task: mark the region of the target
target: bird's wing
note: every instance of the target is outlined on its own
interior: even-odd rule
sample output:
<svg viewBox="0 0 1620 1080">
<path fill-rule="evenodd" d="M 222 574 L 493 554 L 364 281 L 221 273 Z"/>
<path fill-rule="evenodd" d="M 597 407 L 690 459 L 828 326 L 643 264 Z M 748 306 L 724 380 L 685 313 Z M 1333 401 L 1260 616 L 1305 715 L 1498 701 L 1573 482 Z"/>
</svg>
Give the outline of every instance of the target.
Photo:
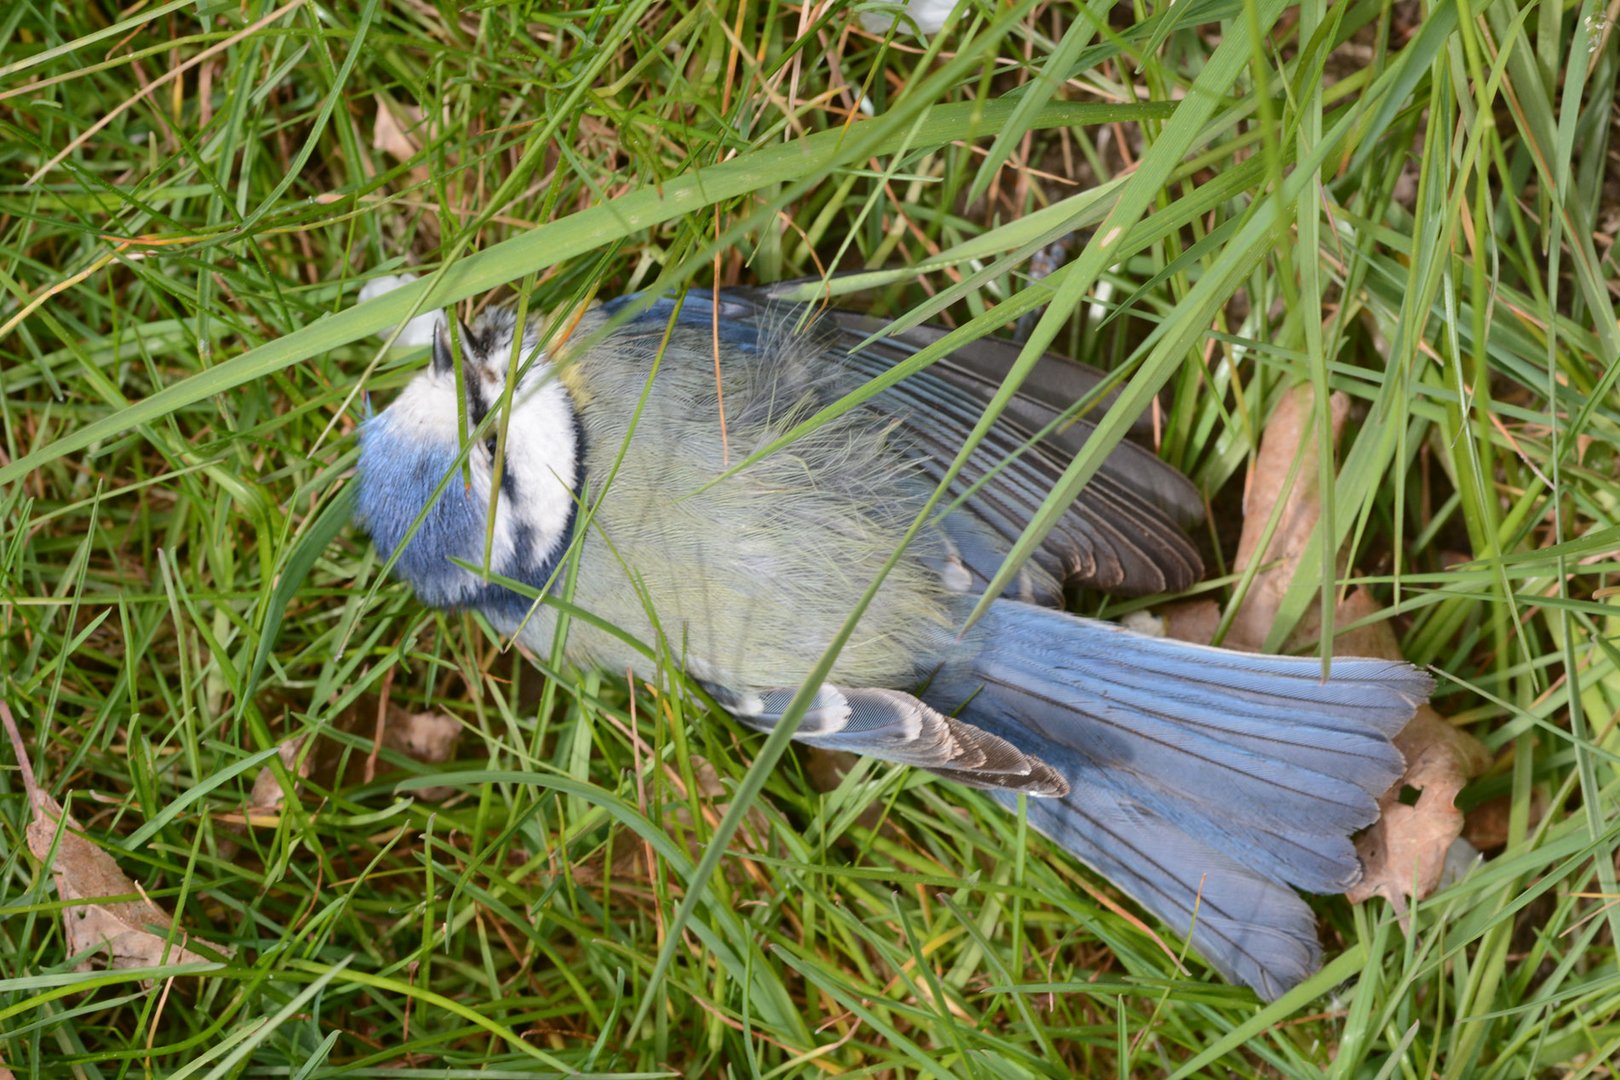
<svg viewBox="0 0 1620 1080">
<path fill-rule="evenodd" d="M 1056 579 L 1132 595 L 1177 590 L 1190 586 L 1202 575 L 1202 562 L 1182 529 L 1202 517 L 1202 503 L 1188 481 L 1141 446 L 1121 442 L 1049 533 L 1033 560 Z M 1086 391 L 1058 405 L 1055 396 L 1065 381 L 1077 388 L 1088 376 L 1051 375 L 1052 370 L 1075 366 L 1049 355 L 1034 368 L 1043 375 L 1040 396 L 1022 390 L 972 453 L 951 489 L 979 530 L 997 537 L 992 562 L 964 561 L 983 587 L 1095 427 L 1087 420 L 1064 420 L 1065 413 Z M 986 340 L 964 348 L 932 367 L 900 382 L 880 395 L 883 409 L 903 419 L 911 438 L 928 452 L 924 474 L 937 481 L 969 435 L 1000 383 L 987 375 L 1003 351 L 1016 355 L 1016 345 Z M 876 377 L 924 346 L 926 336 L 884 339 L 853 349 L 865 336 L 858 321 L 845 335 L 850 348 L 841 353 L 852 371 L 866 378 Z M 963 545 L 948 521 L 947 530 Z"/>
<path fill-rule="evenodd" d="M 1008 590 L 1020 598 L 1050 606 L 1061 605 L 1063 583 L 1075 583 L 1127 595 L 1176 590 L 1191 586 L 1202 574 L 1201 560 L 1183 530 L 1203 517 L 1202 501 L 1190 482 L 1141 446 L 1129 442 L 1118 445 L 1050 532 L 1023 575 Z M 958 507 L 943 524 L 969 576 L 968 590 L 982 590 L 1094 428 L 1088 420 L 1072 418 L 1072 408 L 1103 376 L 1052 354 L 1041 359 L 1001 417 L 972 454 L 948 491 Z M 920 475 L 936 483 L 974 428 L 1019 348 L 1010 342 L 986 339 L 968 345 L 881 393 L 871 404 L 900 423 L 909 442 L 921 452 Z M 816 326 L 829 342 L 825 355 L 838 360 L 842 380 L 815 373 L 817 393 L 836 395 L 882 373 L 943 335 L 937 328 L 919 327 L 861 346 L 883 323 L 863 316 L 831 311 Z M 681 303 L 680 323 L 717 329 L 721 340 L 748 358 L 761 356 L 797 313 L 763 290 L 723 290 L 718 318 L 710 296 L 689 292 Z M 673 308 L 673 300 L 659 300 L 635 320 L 661 335 Z"/>
<path fill-rule="evenodd" d="M 1078 454 L 1096 427 L 1092 420 L 1071 415 L 1075 405 L 1097 390 L 1108 376 L 1097 369 L 1048 353 L 1038 360 L 1003 413 L 1004 421 L 1031 435 L 1053 428 L 1041 437 L 1041 445 L 1066 460 Z M 1146 499 L 1182 528 L 1202 522 L 1205 508 L 1199 491 L 1183 476 L 1136 442 L 1121 442 L 1105 461 L 1099 476 L 1116 478 L 1132 494 L 1134 502 Z M 927 369 L 963 397 L 982 406 L 990 401 L 1023 349 L 1017 342 L 987 336 L 956 349 Z M 924 324 L 884 336 L 865 349 L 895 365 L 946 336 L 947 330 Z M 835 310 L 828 315 L 855 345 L 885 329 L 885 319 Z M 1133 421 L 1132 435 L 1146 437 L 1153 430 L 1146 413 Z M 1117 394 L 1110 392 L 1101 396 L 1094 407 L 1097 415 L 1112 405 Z"/>
<path fill-rule="evenodd" d="M 968 786 L 1054 797 L 1067 793 L 1068 783 L 1044 762 L 990 733 L 937 711 L 910 694 L 883 688 L 845 688 L 822 684 L 806 710 L 793 737 L 797 742 L 823 749 L 844 751 L 927 769 Z M 770 731 L 780 722 L 797 692 L 791 688 L 741 694 L 713 684 L 704 684 L 717 701 L 741 722 L 759 731 Z"/>
</svg>

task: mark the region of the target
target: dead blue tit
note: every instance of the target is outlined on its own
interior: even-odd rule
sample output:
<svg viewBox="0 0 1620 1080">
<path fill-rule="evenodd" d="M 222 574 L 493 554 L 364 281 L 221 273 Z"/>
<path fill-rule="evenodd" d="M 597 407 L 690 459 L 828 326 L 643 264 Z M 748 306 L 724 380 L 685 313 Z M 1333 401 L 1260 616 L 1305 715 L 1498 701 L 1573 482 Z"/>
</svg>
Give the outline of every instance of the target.
<svg viewBox="0 0 1620 1080">
<path fill-rule="evenodd" d="M 955 352 L 738 471 L 732 466 L 942 334 L 926 327 L 860 345 L 882 323 L 841 312 L 809 317 L 756 291 L 709 297 L 612 302 L 587 313 L 555 356 L 542 355 L 535 329 L 514 345 L 514 315 L 493 309 L 460 331 L 460 362 L 441 333 L 430 365 L 361 430 L 359 521 L 425 604 L 479 610 L 496 629 L 549 656 L 559 612 L 489 578 L 494 575 L 543 591 L 570 547 L 578 546 L 571 603 L 595 618 L 571 620 L 564 649 L 572 664 L 655 677 L 646 653 L 609 627 L 643 643 L 657 638 L 739 723 L 770 731 L 884 566 L 978 421 L 1018 347 L 990 340 Z M 1338 658 L 1324 682 L 1318 660 L 1239 653 L 1150 637 L 1060 611 L 1067 585 L 1138 595 L 1189 587 L 1202 569 L 1184 530 L 1202 516 L 1202 502 L 1189 482 L 1139 445 L 1120 444 L 1004 592 L 963 630 L 982 592 L 1092 428 L 1060 421 L 1097 379 L 1073 363 L 1047 356 L 949 484 L 946 514 L 920 534 L 888 573 L 796 730 L 796 741 L 918 767 L 1012 803 L 1025 792 L 1030 822 L 1191 941 L 1215 969 L 1273 999 L 1320 965 L 1315 917 L 1297 891 L 1341 893 L 1362 875 L 1350 836 L 1377 818 L 1377 799 L 1401 773 L 1404 761 L 1391 741 L 1432 689 L 1428 675 L 1400 662 Z"/>
</svg>

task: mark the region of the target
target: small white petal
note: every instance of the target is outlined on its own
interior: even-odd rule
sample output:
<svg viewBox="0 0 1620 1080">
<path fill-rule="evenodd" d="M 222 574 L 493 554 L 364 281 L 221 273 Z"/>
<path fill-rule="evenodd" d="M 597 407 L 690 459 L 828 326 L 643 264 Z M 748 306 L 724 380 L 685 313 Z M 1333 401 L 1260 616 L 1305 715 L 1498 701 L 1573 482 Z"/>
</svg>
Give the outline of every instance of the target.
<svg viewBox="0 0 1620 1080">
<path fill-rule="evenodd" d="M 926 35 L 937 34 L 942 28 L 959 0 L 908 0 L 903 5 L 919 33 Z M 862 25 L 869 33 L 886 33 L 896 20 L 895 12 L 880 10 L 862 11 L 859 18 Z M 898 1 L 891 6 L 898 8 L 902 6 Z M 910 30 L 910 25 L 903 25 L 902 30 Z"/>
</svg>

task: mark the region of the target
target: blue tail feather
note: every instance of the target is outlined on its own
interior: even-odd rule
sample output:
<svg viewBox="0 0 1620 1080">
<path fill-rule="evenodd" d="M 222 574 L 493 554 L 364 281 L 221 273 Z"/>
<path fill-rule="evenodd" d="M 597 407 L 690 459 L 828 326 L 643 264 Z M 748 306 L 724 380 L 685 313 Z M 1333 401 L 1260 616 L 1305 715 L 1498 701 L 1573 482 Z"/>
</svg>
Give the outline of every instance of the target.
<svg viewBox="0 0 1620 1080">
<path fill-rule="evenodd" d="M 1128 783 L 1131 789 L 1162 786 L 1180 801 L 1222 807 L 1224 815 L 1279 828 L 1346 822 L 1354 829 L 1371 822 L 1376 807 L 1357 777 L 1386 785 L 1400 772 L 1399 757 L 1386 741 L 1378 758 L 1357 758 L 1354 778 L 1338 775 L 1325 763 L 1313 768 L 1282 755 L 1256 752 L 1252 725 L 1284 722 L 1180 701 L 1168 687 L 1157 695 L 1145 689 L 1126 694 L 1118 686 L 1097 687 L 1085 682 L 1101 664 L 1096 661 L 1041 670 L 1020 660 L 1004 660 L 1012 651 L 999 649 L 974 671 L 985 688 L 966 715 L 977 724 L 984 708 L 1013 709 L 1028 729 L 1080 756 L 1085 764 L 1104 773 L 1104 782 Z M 1292 757 L 1303 757 L 1307 749 L 1291 739 L 1284 743 Z"/>
<path fill-rule="evenodd" d="M 1314 913 L 1294 890 L 1250 869 L 1109 788 L 1076 786 L 1062 799 L 1029 799 L 1027 805 L 1030 823 L 1103 875 L 1184 936 L 1190 934 L 1200 953 L 1227 978 L 1250 986 L 1264 999 L 1272 1000 L 1314 972 L 1321 962 Z"/>
<path fill-rule="evenodd" d="M 1404 762 L 1390 740 L 1430 692 L 1429 676 L 1406 664 L 1362 659 L 1335 661 L 1326 682 L 1316 660 L 1237 653 L 1127 633 L 1117 627 L 1007 600 L 996 600 L 967 641 L 973 659 L 939 673 L 924 698 L 1044 760 L 1071 783 L 1067 796 L 1029 802 L 1030 821 L 1192 939 L 1211 964 L 1267 995 L 1279 993 L 1314 969 L 1317 960 L 1313 917 L 1291 887 L 1331 893 L 1350 887 L 1362 873 L 1349 836 L 1377 818 L 1377 799 L 1400 774 Z"/>
</svg>

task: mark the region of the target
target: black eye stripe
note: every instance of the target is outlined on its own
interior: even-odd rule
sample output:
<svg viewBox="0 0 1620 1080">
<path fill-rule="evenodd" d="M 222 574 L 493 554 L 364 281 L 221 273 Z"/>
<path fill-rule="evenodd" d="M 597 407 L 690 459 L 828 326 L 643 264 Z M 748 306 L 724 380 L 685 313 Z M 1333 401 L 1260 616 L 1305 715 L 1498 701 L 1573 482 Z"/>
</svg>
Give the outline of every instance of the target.
<svg viewBox="0 0 1620 1080">
<path fill-rule="evenodd" d="M 489 410 L 489 404 L 484 397 L 484 387 L 477 371 L 470 367 L 464 369 L 464 378 L 468 396 L 469 422 L 475 426 L 482 421 Z"/>
</svg>

